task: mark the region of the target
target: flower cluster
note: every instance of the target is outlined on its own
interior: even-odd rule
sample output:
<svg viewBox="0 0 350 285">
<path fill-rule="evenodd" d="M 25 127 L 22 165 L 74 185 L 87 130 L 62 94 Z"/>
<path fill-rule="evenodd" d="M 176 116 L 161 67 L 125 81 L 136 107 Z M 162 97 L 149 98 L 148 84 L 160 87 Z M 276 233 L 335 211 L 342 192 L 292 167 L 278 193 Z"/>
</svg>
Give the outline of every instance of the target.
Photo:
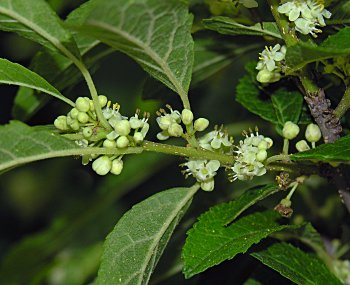
<svg viewBox="0 0 350 285">
<path fill-rule="evenodd" d="M 201 188 L 205 191 L 212 191 L 214 188 L 214 176 L 216 175 L 216 171 L 218 170 L 220 166 L 220 162 L 216 160 L 190 160 L 186 163 L 185 163 L 181 165 L 187 167 L 187 169 L 183 172 L 186 176 L 192 175 L 200 184 Z"/>
<path fill-rule="evenodd" d="M 265 47 L 265 50 L 262 51 L 259 58 L 260 60 L 255 68 L 259 71 L 256 78 L 258 82 L 265 83 L 272 83 L 278 81 L 281 77 L 281 63 L 285 58 L 286 51 L 286 47 L 278 44 L 273 47 Z"/>
<path fill-rule="evenodd" d="M 188 129 L 193 130 L 193 133 L 197 131 L 204 131 L 208 127 L 209 123 L 208 119 L 202 118 L 198 118 L 193 122 L 194 117 L 192 112 L 187 109 L 183 109 L 181 113 L 177 110 L 173 110 L 169 105 L 165 106 L 169 109 L 170 113 L 163 109 L 160 109 L 157 113 L 158 116 L 156 120 L 158 124 L 162 131 L 157 134 L 157 138 L 160 140 L 165 140 L 171 137 L 182 137 L 184 134 L 184 130 L 181 124 L 182 122 L 186 127 Z"/>
<path fill-rule="evenodd" d="M 259 134 L 257 130 L 254 134 L 251 130 L 250 134 L 245 132 L 244 134 L 246 138 L 240 141 L 240 144 L 235 152 L 237 154 L 235 158 L 236 160 L 233 167 L 230 168 L 233 172 L 231 179 L 233 181 L 237 179 L 240 180 L 251 180 L 255 176 L 261 176 L 266 173 L 266 169 L 263 163 L 267 157 L 267 150 L 271 147 L 273 143 L 272 139 Z"/>
<path fill-rule="evenodd" d="M 215 126 L 215 130 L 212 131 L 203 136 L 204 137 L 199 138 L 199 146 L 205 149 L 210 151 L 214 151 L 224 153 L 231 154 L 231 150 L 233 145 L 233 141 L 232 137 L 229 138 L 227 131 L 223 131 L 221 126 L 220 128 L 216 127 Z"/>
<path fill-rule="evenodd" d="M 75 142 L 80 146 L 84 147 L 91 146 L 102 146 L 106 148 L 116 148 L 123 149 L 129 146 L 135 146 L 142 143 L 149 129 L 148 119 L 150 115 L 146 113 L 140 118 L 140 111 L 137 109 L 135 115 L 129 118 L 120 114 L 120 105 L 111 103 L 104 94 L 98 97 L 103 116 L 108 122 L 112 129 L 112 131 L 106 134 L 100 127 L 92 100 L 86 97 L 78 97 L 75 103 L 75 107 L 70 110 L 66 116 L 60 116 L 53 122 L 56 128 L 63 132 L 70 133 L 74 133 L 82 137 Z M 105 175 L 110 172 L 117 175 L 122 171 L 123 165 L 122 156 L 117 157 L 113 156 L 83 155 L 82 161 L 84 165 L 93 160 L 92 167 L 95 172 L 100 175 Z"/>
<path fill-rule="evenodd" d="M 328 19 L 332 16 L 331 12 L 324 8 L 324 6 L 320 4 L 315 0 L 293 0 L 287 2 L 283 4 L 278 7 L 278 12 L 282 14 L 287 14 L 289 21 L 294 22 L 296 30 L 301 33 L 305 35 L 310 34 L 314 37 L 317 37 L 317 33 L 323 32 L 317 27 L 322 27 L 326 26 L 324 18 Z"/>
</svg>

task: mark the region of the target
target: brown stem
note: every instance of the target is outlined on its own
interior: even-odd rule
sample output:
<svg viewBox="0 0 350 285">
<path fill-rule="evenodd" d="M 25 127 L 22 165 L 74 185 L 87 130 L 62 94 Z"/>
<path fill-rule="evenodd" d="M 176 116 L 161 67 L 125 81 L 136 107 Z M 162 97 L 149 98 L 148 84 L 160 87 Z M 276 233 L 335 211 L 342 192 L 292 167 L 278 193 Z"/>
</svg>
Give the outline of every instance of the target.
<svg viewBox="0 0 350 285">
<path fill-rule="evenodd" d="M 340 136 L 341 131 L 342 133 L 342 128 L 339 120 L 335 114 L 333 109 L 331 107 L 330 101 L 326 98 L 325 93 L 323 89 L 319 89 L 318 92 L 312 93 L 307 93 L 307 96 L 304 97 L 307 103 L 311 113 L 317 124 L 319 126 L 325 143 L 332 143 L 336 141 Z"/>
</svg>

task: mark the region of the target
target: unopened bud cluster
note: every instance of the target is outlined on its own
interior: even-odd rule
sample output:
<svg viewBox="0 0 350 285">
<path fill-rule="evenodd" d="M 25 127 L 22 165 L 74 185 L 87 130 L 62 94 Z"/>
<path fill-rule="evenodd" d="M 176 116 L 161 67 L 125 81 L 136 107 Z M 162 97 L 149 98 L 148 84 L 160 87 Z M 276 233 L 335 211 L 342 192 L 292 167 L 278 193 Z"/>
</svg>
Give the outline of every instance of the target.
<svg viewBox="0 0 350 285">
<path fill-rule="evenodd" d="M 317 37 L 317 33 L 323 32 L 317 27 L 322 27 L 326 26 L 324 18 L 328 19 L 332 16 L 331 12 L 324 8 L 324 6 L 315 0 L 292 0 L 283 4 L 278 7 L 278 13 L 284 14 L 288 17 L 289 21 L 294 22 L 296 30 L 301 33 L 305 35 L 310 34 L 314 37 Z"/>
<path fill-rule="evenodd" d="M 282 63 L 285 58 L 286 50 L 286 46 L 277 44 L 273 47 L 266 47 L 260 54 L 259 61 L 256 67 L 259 71 L 256 78 L 258 82 L 265 83 L 271 83 L 279 81 L 281 77 L 281 73 Z"/>
<path fill-rule="evenodd" d="M 181 113 L 177 110 L 173 110 L 169 105 L 165 106 L 169 109 L 169 114 L 165 109 L 160 109 L 157 113 L 158 116 L 156 120 L 159 126 L 162 131 L 157 134 L 157 138 L 160 140 L 165 140 L 171 137 L 182 137 L 184 134 L 184 129 L 182 125 L 185 125 L 186 129 L 193 130 L 193 133 L 197 131 L 204 131 L 208 127 L 209 123 L 208 119 L 203 118 L 199 118 L 195 120 L 192 111 L 187 109 L 183 109 Z"/>
<path fill-rule="evenodd" d="M 202 190 L 207 191 L 212 191 L 214 188 L 214 176 L 216 175 L 216 171 L 218 170 L 220 166 L 220 162 L 216 160 L 190 160 L 186 163 L 185 163 L 181 165 L 188 168 L 182 172 L 187 176 L 192 175 L 199 182 L 202 189 Z"/>
<path fill-rule="evenodd" d="M 120 105 L 111 103 L 105 95 L 100 95 L 98 98 L 102 111 L 104 117 L 113 130 L 107 134 L 101 136 L 100 134 L 105 131 L 100 127 L 92 100 L 86 97 L 78 97 L 75 103 L 75 107 L 70 110 L 66 116 L 60 116 L 53 122 L 56 128 L 63 132 L 81 134 L 83 138 L 75 142 L 82 147 L 92 146 L 101 146 L 107 148 L 114 148 L 123 149 L 129 146 L 135 146 L 142 143 L 149 129 L 148 119 L 150 115 L 146 113 L 140 118 L 140 110 L 136 111 L 135 115 L 129 118 L 122 115 L 119 113 Z M 105 175 L 108 173 L 119 175 L 123 167 L 123 163 L 120 157 L 111 156 L 83 155 L 83 164 L 88 164 L 90 161 L 95 160 L 92 165 L 93 170 L 100 175 Z"/>
<path fill-rule="evenodd" d="M 250 133 L 244 133 L 246 138 L 243 140 L 241 140 L 239 146 L 237 146 L 235 161 L 234 166 L 230 169 L 234 172 L 231 176 L 231 180 L 233 181 L 237 179 L 240 180 L 251 180 L 255 176 L 261 176 L 266 173 L 266 169 L 263 163 L 268 157 L 267 151 L 273 144 L 272 139 L 259 134 L 257 130 L 254 134 L 251 130 Z"/>
</svg>

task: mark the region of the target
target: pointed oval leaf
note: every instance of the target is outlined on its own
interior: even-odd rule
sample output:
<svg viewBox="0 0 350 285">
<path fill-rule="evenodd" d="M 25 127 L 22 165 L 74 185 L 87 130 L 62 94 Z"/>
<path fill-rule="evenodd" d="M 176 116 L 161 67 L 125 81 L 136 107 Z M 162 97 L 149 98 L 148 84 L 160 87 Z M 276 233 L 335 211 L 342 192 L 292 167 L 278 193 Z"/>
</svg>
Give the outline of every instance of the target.
<svg viewBox="0 0 350 285">
<path fill-rule="evenodd" d="M 151 0 L 116 1 L 104 0 L 96 1 L 96 7 L 85 25 L 79 29 L 88 34 L 93 36 L 116 49 L 125 53 L 135 60 L 148 72 L 155 78 L 180 95 L 183 103 L 189 105 L 187 95 L 191 78 L 193 59 L 193 42 L 190 31 L 191 31 L 192 17 L 188 12 L 187 5 L 177 0 L 169 0 L 165 1 Z"/>
<path fill-rule="evenodd" d="M 338 285 L 344 284 L 331 273 L 324 263 L 315 256 L 306 253 L 295 247 L 290 244 L 284 243 L 276 243 L 268 248 L 267 250 L 251 254 L 253 256 L 269 267 L 275 270 L 285 277 L 297 284 L 302 285 L 317 285 L 321 284 Z"/>
<path fill-rule="evenodd" d="M 104 250 L 102 261 L 97 280 L 97 284 L 121 284 L 125 285 L 138 284 L 147 284 L 154 269 L 160 257 L 176 226 L 190 205 L 193 196 L 199 187 L 196 185 L 190 188 L 174 188 L 156 194 L 136 205 L 121 218 L 112 232 L 108 236 L 104 246 Z"/>
<path fill-rule="evenodd" d="M 5 59 L 0 59 L 0 83 L 7 84 L 16 85 L 30 88 L 42 92 L 46 93 L 55 97 L 61 100 L 74 107 L 75 105 L 71 100 L 65 97 L 56 89 L 40 76 L 39 75 L 20 65 L 9 61 Z"/>
<path fill-rule="evenodd" d="M 229 35 L 240 35 L 263 36 L 268 36 L 280 39 L 282 39 L 282 37 L 277 26 L 275 22 L 268 22 L 258 23 L 252 26 L 247 26 L 236 22 L 236 21 L 228 17 L 219 16 L 203 20 L 203 24 L 205 28 L 216 31 L 222 34 Z"/>
<path fill-rule="evenodd" d="M 72 59 L 71 57 L 80 58 L 79 52 L 71 35 L 62 27 L 60 19 L 44 0 L 0 0 L 0 29 L 6 31 L 15 32 L 22 36 L 34 41 L 51 49 L 59 51 L 66 56 Z"/>
<path fill-rule="evenodd" d="M 220 222 L 221 218 L 221 212 L 225 212 L 227 205 L 221 205 L 220 209 L 211 210 L 202 216 L 197 224 L 189 231 L 182 254 L 184 262 L 184 273 L 186 278 L 190 278 L 194 275 L 204 271 L 209 268 L 219 264 L 224 261 L 234 258 L 238 253 L 244 253 L 254 244 L 258 243 L 263 239 L 270 235 L 287 227 L 283 225 L 279 225 L 276 221 L 280 216 L 275 212 L 270 211 L 261 213 L 257 212 L 242 218 L 227 227 L 223 226 Z"/>
</svg>

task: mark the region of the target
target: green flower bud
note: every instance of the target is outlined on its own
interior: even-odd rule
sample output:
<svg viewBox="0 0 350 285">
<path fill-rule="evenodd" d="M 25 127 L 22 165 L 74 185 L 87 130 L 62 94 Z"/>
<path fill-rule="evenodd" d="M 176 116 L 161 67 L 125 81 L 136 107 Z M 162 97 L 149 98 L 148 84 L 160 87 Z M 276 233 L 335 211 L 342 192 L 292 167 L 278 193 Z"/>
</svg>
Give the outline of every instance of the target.
<svg viewBox="0 0 350 285">
<path fill-rule="evenodd" d="M 117 139 L 116 144 L 118 148 L 124 148 L 128 146 L 129 145 L 129 141 L 127 137 L 125 136 L 121 136 Z"/>
<path fill-rule="evenodd" d="M 90 107 L 90 103 L 89 102 L 90 100 L 85 99 L 87 98 L 82 97 L 78 97 L 75 103 L 75 105 L 76 109 L 77 109 L 81 112 L 85 112 L 89 111 Z"/>
<path fill-rule="evenodd" d="M 103 147 L 108 148 L 116 148 L 117 144 L 114 140 L 112 140 L 106 139 L 105 141 L 104 139 L 103 146 Z"/>
<path fill-rule="evenodd" d="M 268 147 L 269 145 L 267 141 L 266 140 L 262 140 L 258 145 L 258 149 L 261 150 L 266 150 L 270 147 Z"/>
<path fill-rule="evenodd" d="M 115 130 L 119 135 L 124 136 L 128 135 L 129 134 L 131 129 L 130 124 L 128 120 L 119 120 L 121 121 L 117 121 L 114 125 Z"/>
<path fill-rule="evenodd" d="M 194 129 L 197 131 L 203 131 L 208 127 L 209 123 L 209 121 L 205 118 L 197 118 L 199 119 L 195 120 L 194 125 Z"/>
<path fill-rule="evenodd" d="M 267 156 L 267 151 L 265 150 L 259 150 L 256 156 L 257 161 L 262 162 L 266 160 Z"/>
<path fill-rule="evenodd" d="M 282 206 L 287 207 L 291 207 L 292 204 L 290 200 L 285 198 L 281 200 L 280 203 Z"/>
<path fill-rule="evenodd" d="M 268 149 L 272 147 L 273 143 L 273 140 L 271 138 L 267 137 L 264 138 L 264 139 L 268 144 Z"/>
<path fill-rule="evenodd" d="M 90 138 L 92 136 L 93 132 L 93 131 L 91 127 L 85 127 L 83 130 L 83 136 L 86 138 Z"/>
<path fill-rule="evenodd" d="M 106 106 L 108 100 L 106 96 L 102 95 L 99 95 L 98 97 L 99 103 L 101 107 L 102 108 Z"/>
<path fill-rule="evenodd" d="M 135 132 L 133 138 L 135 142 L 136 144 L 137 142 L 137 144 L 142 142 L 144 139 L 144 138 L 141 132 Z"/>
<path fill-rule="evenodd" d="M 112 166 L 112 162 L 108 156 L 102 156 L 98 158 L 92 163 L 92 169 L 99 175 L 105 175 L 110 171 Z"/>
<path fill-rule="evenodd" d="M 69 121 L 69 124 L 70 128 L 76 131 L 78 131 L 80 127 L 80 125 L 77 119 L 73 119 L 69 120 L 68 118 L 70 117 L 67 117 L 67 124 Z"/>
<path fill-rule="evenodd" d="M 76 108 L 72 108 L 70 112 L 69 113 L 70 117 L 74 119 L 76 119 L 78 116 L 79 112 Z"/>
<path fill-rule="evenodd" d="M 298 151 L 301 152 L 305 151 L 310 150 L 310 148 L 306 141 L 305 140 L 301 140 L 297 142 L 295 146 Z"/>
<path fill-rule="evenodd" d="M 179 137 L 183 134 L 183 130 L 182 126 L 176 123 L 174 123 L 170 125 L 168 129 L 168 132 L 170 136 Z"/>
<path fill-rule="evenodd" d="M 58 129 L 64 131 L 69 129 L 67 123 L 67 117 L 62 115 L 62 116 L 57 117 L 54 122 L 54 126 Z"/>
<path fill-rule="evenodd" d="M 310 142 L 316 142 L 320 140 L 321 136 L 321 132 L 319 127 L 317 126 L 319 125 L 313 124 L 312 123 L 308 125 L 305 132 L 305 138 Z"/>
<path fill-rule="evenodd" d="M 89 107 L 90 105 L 89 109 L 90 111 L 94 111 L 95 109 L 94 105 L 93 100 L 89 100 Z"/>
<path fill-rule="evenodd" d="M 77 119 L 80 123 L 84 124 L 88 122 L 89 121 L 89 117 L 87 113 L 83 112 L 79 112 L 78 117 L 77 115 Z"/>
<path fill-rule="evenodd" d="M 294 123 L 290 121 L 287 121 L 284 125 L 282 132 L 283 133 L 283 137 L 289 140 L 291 140 L 295 138 L 299 133 L 300 129 L 299 126 Z"/>
<path fill-rule="evenodd" d="M 214 189 L 214 178 L 212 178 L 204 182 L 200 182 L 202 183 L 200 185 L 202 190 L 207 191 L 213 191 Z"/>
<path fill-rule="evenodd" d="M 194 117 L 192 111 L 191 111 L 187 109 L 183 109 L 182 112 L 181 116 L 182 120 L 182 122 L 186 125 L 188 125 L 192 123 Z"/>
<path fill-rule="evenodd" d="M 110 172 L 115 175 L 119 175 L 121 172 L 123 168 L 123 161 L 119 159 L 116 159 L 112 161 L 112 166 Z"/>
<path fill-rule="evenodd" d="M 158 117 L 157 121 L 159 126 L 162 130 L 167 130 L 169 127 L 173 122 L 173 120 L 170 115 L 165 115 L 167 116 Z"/>
</svg>

